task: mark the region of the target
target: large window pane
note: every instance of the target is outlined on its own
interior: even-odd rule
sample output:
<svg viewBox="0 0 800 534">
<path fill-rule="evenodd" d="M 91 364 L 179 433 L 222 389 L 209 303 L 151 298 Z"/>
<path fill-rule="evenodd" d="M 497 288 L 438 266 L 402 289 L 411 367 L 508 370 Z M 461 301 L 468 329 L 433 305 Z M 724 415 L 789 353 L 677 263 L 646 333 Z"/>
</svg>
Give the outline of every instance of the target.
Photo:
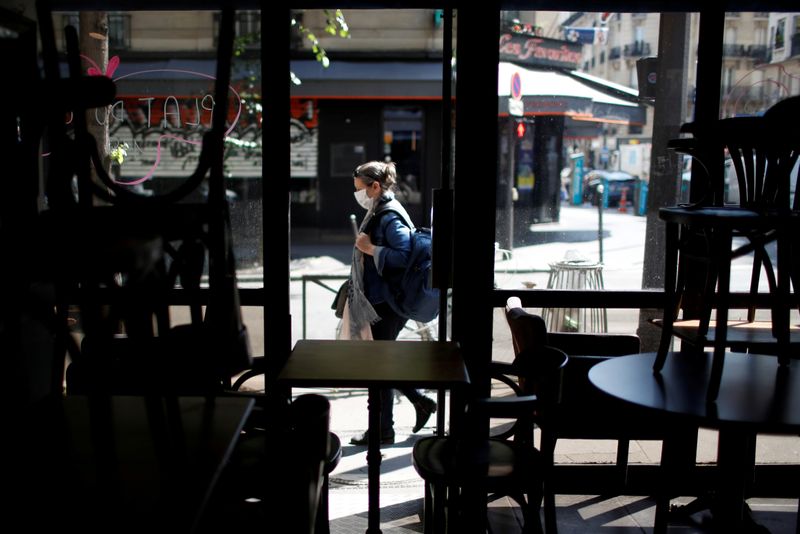
<svg viewBox="0 0 800 534">
<path fill-rule="evenodd" d="M 344 10 L 348 35 L 342 38 L 341 27 L 331 29 L 330 22 L 336 20 L 336 10 L 308 10 L 294 11 L 296 33 L 289 44 L 293 51 L 291 66 L 295 82 L 291 88 L 291 304 L 294 320 L 292 338 L 335 338 L 338 321 L 331 307 L 337 288 L 349 274 L 354 242 L 352 217 L 359 225 L 367 212 L 354 201 L 353 171 L 357 165 L 372 160 L 395 162 L 398 176 L 395 193 L 417 226 L 430 226 L 431 190 L 439 186 L 440 175 L 442 64 L 438 56 L 442 49 L 441 15 L 437 19 L 436 10 Z M 427 339 L 436 332 L 436 325 L 417 325 L 411 320 L 399 337 L 407 339 Z M 323 61 L 312 47 L 326 51 Z M 316 45 L 308 34 L 318 39 Z"/>
<path fill-rule="evenodd" d="M 216 46 L 219 16 L 217 12 L 200 10 L 188 12 L 142 11 L 108 13 L 86 12 L 55 13 L 54 18 L 59 43 L 64 43 L 63 28 L 69 24 L 79 29 L 83 66 L 88 74 L 105 75 L 116 81 L 117 94 L 113 106 L 90 113 L 89 124 L 109 162 L 110 174 L 120 183 L 143 195 L 161 194 L 176 188 L 196 169 L 203 136 L 210 129 L 212 111 L 217 104 L 213 96 L 216 71 Z M 228 126 L 224 167 L 239 276 L 244 285 L 262 285 L 261 267 L 262 261 L 260 64 L 259 51 L 251 45 L 260 41 L 257 12 L 239 13 L 235 56 L 228 99 Z M 103 45 L 103 36 L 80 28 L 81 20 L 107 15 L 108 29 L 106 65 L 93 40 Z M 187 201 L 202 200 L 209 190 L 205 182 Z"/>
<path fill-rule="evenodd" d="M 495 284 L 498 288 L 641 289 L 643 285 L 643 265 L 653 147 L 654 85 L 658 51 L 660 17 L 659 13 L 616 13 L 517 11 L 501 14 L 498 101 L 497 251 Z M 676 108 L 679 123 L 692 115 L 693 60 L 682 74 L 687 99 Z M 669 178 L 674 181 L 674 202 L 678 200 L 681 185 L 679 168 Z M 687 57 L 696 57 L 696 30 L 687 45 Z M 611 329 L 611 317 L 597 317 L 593 321 Z M 574 318 L 560 318 L 560 327 L 569 328 Z M 697 26 L 697 16 L 687 15 L 693 28 Z"/>
</svg>

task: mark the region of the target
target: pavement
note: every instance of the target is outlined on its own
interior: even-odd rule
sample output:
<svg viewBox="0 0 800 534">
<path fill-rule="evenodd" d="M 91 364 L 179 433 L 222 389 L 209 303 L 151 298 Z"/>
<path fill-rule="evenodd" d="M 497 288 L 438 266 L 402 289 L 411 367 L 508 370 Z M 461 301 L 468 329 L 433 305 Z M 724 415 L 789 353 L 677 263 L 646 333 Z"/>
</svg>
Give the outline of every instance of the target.
<svg viewBox="0 0 800 534">
<path fill-rule="evenodd" d="M 535 225 L 531 228 L 530 245 L 498 252 L 496 259 L 496 285 L 501 288 L 516 289 L 547 286 L 551 263 L 570 258 L 580 258 L 590 262 L 599 262 L 598 213 L 596 208 L 566 206 L 562 208 L 560 222 Z M 367 399 L 365 390 L 343 389 L 294 389 L 295 396 L 311 391 L 324 394 L 331 401 L 331 430 L 340 437 L 343 447 L 343 459 L 330 476 L 330 516 L 332 533 L 362 531 L 366 520 L 367 498 L 366 448 L 349 445 L 350 438 L 365 431 L 367 423 Z M 338 321 L 329 307 L 341 280 L 314 280 L 315 276 L 347 276 L 351 244 L 344 240 L 328 240 L 323 248 L 312 240 L 294 244 L 291 268 L 292 344 L 298 339 L 333 339 Z M 416 440 L 432 434 L 435 417 L 417 435 L 411 432 L 415 416 L 413 407 L 406 397 L 398 396 L 395 407 L 396 444 L 382 447 L 381 485 L 382 528 L 400 532 L 420 531 L 419 520 L 423 486 L 411 463 L 411 451 Z M 633 289 L 641 287 L 646 218 L 607 209 L 604 214 L 602 275 L 605 289 Z M 555 462 L 589 464 L 615 462 L 615 441 L 559 440 L 556 450 Z M 800 437 L 759 436 L 757 463 L 800 463 Z M 513 357 L 510 334 L 502 310 L 496 309 L 493 342 L 493 360 L 508 361 Z M 635 441 L 631 443 L 630 463 L 656 464 L 660 461 L 661 442 Z M 638 310 L 609 310 L 609 332 L 636 332 L 639 321 Z M 715 462 L 717 432 L 701 428 L 698 441 L 697 462 Z M 735 266 L 733 270 L 733 288 L 750 276 L 747 266 Z M 420 339 L 420 325 L 409 325 L 399 338 L 409 340 Z M 559 496 L 559 506 L 565 510 L 581 501 L 579 496 Z M 631 501 L 614 501 L 613 505 L 638 507 Z M 796 512 L 796 500 L 781 505 Z M 258 355 L 259 345 L 263 340 L 253 339 L 254 352 Z M 630 520 L 634 515 L 629 510 L 622 514 Z M 255 380 L 247 386 L 259 388 Z M 426 392 L 433 398 L 436 392 Z"/>
</svg>

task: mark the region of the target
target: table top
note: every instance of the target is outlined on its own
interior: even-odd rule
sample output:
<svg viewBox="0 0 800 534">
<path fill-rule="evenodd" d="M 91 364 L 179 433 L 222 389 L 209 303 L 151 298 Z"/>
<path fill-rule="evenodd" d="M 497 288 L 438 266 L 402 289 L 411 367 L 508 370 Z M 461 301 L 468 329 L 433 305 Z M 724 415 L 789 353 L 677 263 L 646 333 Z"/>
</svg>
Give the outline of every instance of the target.
<svg viewBox="0 0 800 534">
<path fill-rule="evenodd" d="M 278 381 L 297 387 L 365 387 L 398 388 L 410 386 L 428 389 L 446 388 L 469 383 L 468 374 L 457 342 L 420 341 L 300 340 L 296 344 L 286 364 L 278 376 Z"/>
<path fill-rule="evenodd" d="M 598 389 L 611 396 L 636 405 L 693 419 L 701 426 L 720 428 L 728 426 L 749 427 L 760 432 L 793 433 L 800 430 L 800 361 L 792 360 L 788 368 L 779 368 L 776 356 L 726 352 L 718 397 L 715 402 L 707 403 L 706 396 L 712 365 L 713 352 L 686 354 L 671 351 L 660 374 L 654 374 L 652 367 L 657 353 L 645 353 L 611 358 L 592 367 L 589 372 L 589 379 Z"/>
<path fill-rule="evenodd" d="M 62 529 L 86 532 L 140 532 L 144 529 L 160 531 L 191 532 L 197 527 L 217 480 L 228 461 L 254 401 L 248 398 L 216 397 L 97 397 L 70 396 L 35 408 L 17 428 L 16 454 L 4 472 L 12 474 L 2 482 L 13 487 L 14 497 L 3 501 L 35 532 L 34 523 L 45 528 L 51 520 Z M 47 514 L 33 514 L 31 509 L 48 510 Z"/>
</svg>

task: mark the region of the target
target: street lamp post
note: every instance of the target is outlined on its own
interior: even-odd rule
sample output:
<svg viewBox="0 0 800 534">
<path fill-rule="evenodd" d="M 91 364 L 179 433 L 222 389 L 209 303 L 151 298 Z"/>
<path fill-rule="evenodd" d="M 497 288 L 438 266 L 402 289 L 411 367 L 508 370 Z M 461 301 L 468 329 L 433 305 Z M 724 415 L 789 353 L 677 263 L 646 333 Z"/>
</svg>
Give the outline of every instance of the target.
<svg viewBox="0 0 800 534">
<path fill-rule="evenodd" d="M 599 261 L 602 265 L 603 261 L 603 206 L 604 202 L 603 201 L 604 187 L 602 183 L 597 185 L 597 193 L 596 197 L 598 200 L 598 231 L 599 253 Z"/>
</svg>

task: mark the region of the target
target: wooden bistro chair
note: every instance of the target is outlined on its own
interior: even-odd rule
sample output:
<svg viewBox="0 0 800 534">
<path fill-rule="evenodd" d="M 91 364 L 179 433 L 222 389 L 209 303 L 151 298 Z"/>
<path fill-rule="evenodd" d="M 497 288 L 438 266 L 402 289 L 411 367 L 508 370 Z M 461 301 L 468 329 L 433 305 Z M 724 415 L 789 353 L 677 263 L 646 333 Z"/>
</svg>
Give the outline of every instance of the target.
<svg viewBox="0 0 800 534">
<path fill-rule="evenodd" d="M 569 358 L 562 351 L 549 347 L 522 352 L 514 364 L 493 366 L 492 376 L 511 386 L 516 396 L 477 399 L 466 406 L 465 435 L 423 438 L 414 444 L 411 462 L 425 483 L 424 528 L 425 533 L 462 532 L 486 532 L 486 494 L 510 496 L 520 504 L 524 519 L 524 533 L 541 533 L 542 528 L 539 516 L 543 486 L 543 470 L 542 455 L 533 445 L 533 423 L 537 413 L 557 402 L 560 394 L 561 373 Z M 510 435 L 487 437 L 485 422 L 488 418 L 514 419 L 516 423 Z"/>
<path fill-rule="evenodd" d="M 722 119 L 703 130 L 695 123 L 684 124 L 681 131 L 694 136 L 672 140 L 668 147 L 691 157 L 706 179 L 706 189 L 695 203 L 659 209 L 659 216 L 666 224 L 665 312 L 661 324 L 663 331 L 654 370 L 661 370 L 674 335 L 699 350 L 706 346 L 714 346 L 715 364 L 721 373 L 722 356 L 726 348 L 777 354 L 781 365 L 786 365 L 790 356 L 790 331 L 789 312 L 792 306 L 790 285 L 799 283 L 796 240 L 798 210 L 800 203 L 797 190 L 791 199 L 791 178 L 800 150 L 800 132 L 795 128 L 785 126 L 800 116 L 800 97 L 791 97 L 776 104 L 760 117 L 738 117 Z M 738 324 L 729 323 L 731 262 L 751 254 L 753 258 L 749 290 L 743 304 L 748 310 L 747 320 Z M 766 300 L 771 311 L 771 322 L 766 324 L 767 337 L 759 336 L 754 314 L 759 300 L 759 284 L 762 270 L 770 293 Z M 739 192 L 738 204 L 725 204 L 725 156 L 728 155 Z M 777 261 L 773 263 L 767 248 L 774 243 L 777 249 Z M 709 401 L 717 398 L 713 382 L 709 390 Z M 716 313 L 712 329 L 711 315 L 714 308 Z"/>
<path fill-rule="evenodd" d="M 254 439 L 245 438 L 233 453 L 230 461 L 232 468 L 224 472 L 214 495 L 210 513 L 201 527 L 200 534 L 257 530 L 280 533 L 319 534 L 329 533 L 326 496 L 326 466 L 332 453 L 331 449 L 340 446 L 330 440 L 330 405 L 326 397 L 316 394 L 303 394 L 294 399 L 283 417 L 273 421 L 269 435 L 261 433 Z"/>
<path fill-rule="evenodd" d="M 268 492 L 269 488 L 264 487 L 262 483 L 268 477 L 272 477 L 273 461 L 268 459 L 259 458 L 256 452 L 264 449 L 267 445 L 267 441 L 273 438 L 264 432 L 251 433 L 243 437 L 242 450 L 249 451 L 241 455 L 242 468 L 238 471 L 246 474 L 245 479 L 246 483 L 235 490 L 241 494 L 240 502 L 255 499 L 263 500 L 269 497 Z M 319 506 L 316 516 L 315 534 L 326 534 L 330 533 L 329 520 L 329 475 L 338 465 L 343 455 L 343 451 L 340 438 L 333 432 L 329 432 L 327 455 L 324 462 Z M 237 377 L 232 387 L 233 392 L 243 391 L 243 387 L 249 380 L 265 373 L 263 367 L 255 365 Z M 263 408 L 258 406 L 255 409 L 256 414 L 263 413 Z M 268 423 L 268 418 L 265 413 L 263 419 Z M 256 361 L 264 359 L 259 357 Z M 256 416 L 256 422 L 260 417 Z"/>
<path fill-rule="evenodd" d="M 639 353 L 640 343 L 638 336 L 626 334 L 548 333 L 544 319 L 523 309 L 519 298 L 512 297 L 507 300 L 505 314 L 512 336 L 512 341 L 516 358 L 528 351 L 536 351 L 538 347 L 551 346 L 560 349 L 569 356 L 569 364 L 564 368 L 560 402 L 536 421 L 541 430 L 541 450 L 545 466 L 544 507 L 545 526 L 548 534 L 556 533 L 557 529 L 555 499 L 554 452 L 558 439 L 617 440 L 616 468 L 613 485 L 603 485 L 603 491 L 623 494 L 627 481 L 629 443 L 631 439 L 662 440 L 666 428 L 651 414 L 622 404 L 603 395 L 589 382 L 588 372 L 593 365 L 610 357 Z"/>
</svg>

